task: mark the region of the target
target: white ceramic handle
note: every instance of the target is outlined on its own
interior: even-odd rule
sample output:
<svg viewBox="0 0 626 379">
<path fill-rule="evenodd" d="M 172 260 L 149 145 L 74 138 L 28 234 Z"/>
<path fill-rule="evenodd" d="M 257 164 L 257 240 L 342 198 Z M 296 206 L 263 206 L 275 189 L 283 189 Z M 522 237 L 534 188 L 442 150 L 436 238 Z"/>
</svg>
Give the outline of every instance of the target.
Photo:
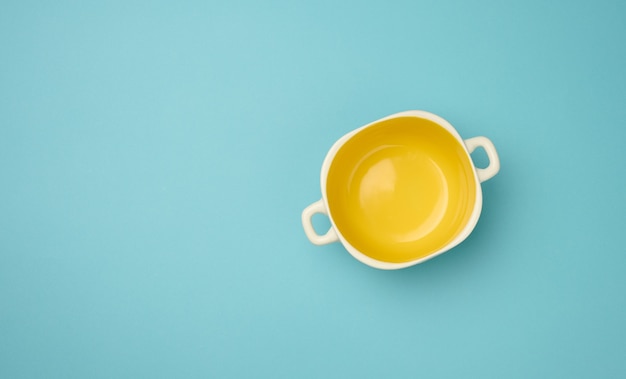
<svg viewBox="0 0 626 379">
<path fill-rule="evenodd" d="M 478 147 L 483 147 L 489 159 L 489 165 L 485 168 L 476 168 L 478 178 L 481 183 L 490 179 L 498 173 L 500 169 L 500 161 L 494 145 L 488 138 L 481 136 L 475 137 L 465 140 L 464 142 L 470 154 Z"/>
<path fill-rule="evenodd" d="M 302 222 L 305 234 L 312 243 L 316 245 L 325 245 L 339 240 L 337 234 L 332 226 L 329 229 L 327 233 L 321 236 L 317 234 L 312 225 L 312 216 L 317 213 L 328 215 L 328 213 L 322 199 L 306 207 L 302 213 Z"/>
</svg>

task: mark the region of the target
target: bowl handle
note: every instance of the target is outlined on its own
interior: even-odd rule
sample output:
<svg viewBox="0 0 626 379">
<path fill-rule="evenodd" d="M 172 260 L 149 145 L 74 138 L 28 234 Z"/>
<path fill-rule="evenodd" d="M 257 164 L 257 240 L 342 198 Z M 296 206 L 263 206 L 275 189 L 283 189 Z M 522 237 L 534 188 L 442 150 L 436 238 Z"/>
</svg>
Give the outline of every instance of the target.
<svg viewBox="0 0 626 379">
<path fill-rule="evenodd" d="M 305 234 L 312 243 L 316 245 L 325 245 L 337 241 L 338 237 L 332 225 L 326 234 L 320 236 L 316 232 L 312 224 L 312 216 L 317 213 L 328 215 L 328 213 L 322 199 L 306 207 L 302 213 L 302 222 Z"/>
<path fill-rule="evenodd" d="M 479 136 L 465 140 L 464 142 L 470 154 L 478 147 L 483 147 L 489 159 L 489 165 L 485 168 L 476 168 L 478 178 L 481 183 L 487 181 L 497 174 L 500 169 L 500 161 L 494 145 L 487 137 Z"/>
</svg>

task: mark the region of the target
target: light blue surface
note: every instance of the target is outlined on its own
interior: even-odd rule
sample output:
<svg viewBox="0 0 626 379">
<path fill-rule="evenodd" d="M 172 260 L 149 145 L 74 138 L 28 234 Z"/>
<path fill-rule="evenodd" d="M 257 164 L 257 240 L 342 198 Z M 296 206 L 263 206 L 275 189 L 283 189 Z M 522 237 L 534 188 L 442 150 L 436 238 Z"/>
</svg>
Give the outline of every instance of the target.
<svg viewBox="0 0 626 379">
<path fill-rule="evenodd" d="M 2 2 L 0 10 L 0 378 L 535 378 L 626 378 L 626 249 L 622 241 L 626 224 L 626 3 L 618 0 L 594 2 L 497 1 L 317 2 L 102 2 Z M 465 138 L 484 134 L 497 145 L 503 166 L 499 175 L 485 184 L 482 220 L 468 240 L 454 250 L 424 264 L 403 271 L 381 272 L 357 262 L 338 244 L 318 248 L 307 241 L 300 225 L 300 210 L 320 197 L 319 170 L 326 151 L 344 133 L 381 117 L 407 109 L 425 109 L 447 118 Z"/>
</svg>

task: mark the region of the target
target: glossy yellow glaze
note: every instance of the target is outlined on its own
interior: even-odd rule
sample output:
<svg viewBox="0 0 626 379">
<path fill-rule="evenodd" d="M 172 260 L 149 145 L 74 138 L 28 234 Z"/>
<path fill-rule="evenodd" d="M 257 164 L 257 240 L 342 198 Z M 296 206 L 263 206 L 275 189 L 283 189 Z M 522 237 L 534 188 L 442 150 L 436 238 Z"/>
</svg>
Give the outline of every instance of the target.
<svg viewBox="0 0 626 379">
<path fill-rule="evenodd" d="M 338 229 L 350 244 L 363 253 L 375 259 L 386 262 L 407 262 L 430 255 L 444 247 L 461 232 L 469 220 L 476 202 L 476 185 L 471 162 L 460 142 L 444 128 L 429 120 L 413 117 L 400 117 L 377 123 L 357 133 L 339 149 L 329 169 L 327 181 L 327 196 L 330 213 Z"/>
</svg>

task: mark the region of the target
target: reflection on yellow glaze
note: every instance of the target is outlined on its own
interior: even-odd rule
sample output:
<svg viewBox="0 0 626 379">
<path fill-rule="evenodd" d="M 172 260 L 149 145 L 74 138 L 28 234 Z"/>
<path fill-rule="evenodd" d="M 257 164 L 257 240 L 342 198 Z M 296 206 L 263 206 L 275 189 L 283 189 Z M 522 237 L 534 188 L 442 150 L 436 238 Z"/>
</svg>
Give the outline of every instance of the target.
<svg viewBox="0 0 626 379">
<path fill-rule="evenodd" d="M 331 216 L 342 234 L 352 246 L 370 257 L 381 261 L 398 263 L 411 261 L 434 253 L 452 241 L 462 230 L 469 220 L 475 204 L 476 188 L 471 163 L 459 141 L 442 127 L 428 120 L 412 117 L 402 117 L 381 122 L 357 133 L 339 149 L 329 170 L 327 184 L 327 194 Z"/>
</svg>

